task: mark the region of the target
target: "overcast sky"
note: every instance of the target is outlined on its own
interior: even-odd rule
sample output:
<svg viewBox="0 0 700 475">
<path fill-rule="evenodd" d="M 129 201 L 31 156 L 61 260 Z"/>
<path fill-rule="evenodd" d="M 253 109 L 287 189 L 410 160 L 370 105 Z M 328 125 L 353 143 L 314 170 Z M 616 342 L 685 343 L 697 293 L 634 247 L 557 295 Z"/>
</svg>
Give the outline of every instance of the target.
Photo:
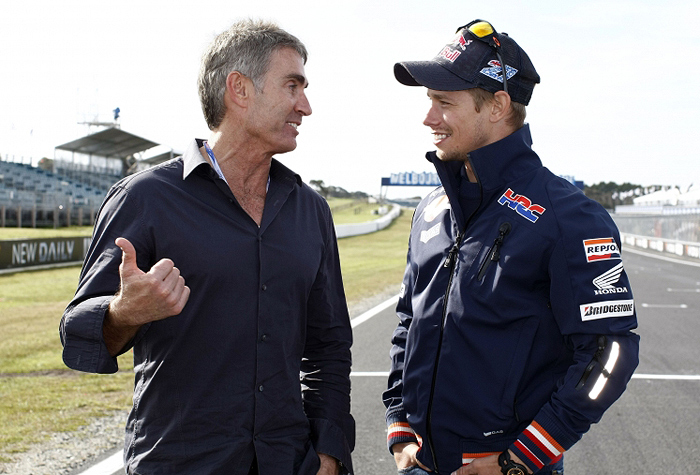
<svg viewBox="0 0 700 475">
<path fill-rule="evenodd" d="M 402 87 L 393 77 L 393 64 L 398 61 L 431 59 L 452 37 L 457 27 L 477 18 L 489 20 L 497 30 L 508 33 L 526 50 L 542 78 L 527 109 L 536 152 L 554 173 L 572 176 L 589 184 L 607 181 L 686 186 L 700 183 L 700 154 L 695 138 L 700 132 L 700 3 L 690 0 L 610 0 L 606 1 L 518 0 L 483 1 L 455 0 L 264 1 L 115 1 L 0 0 L 0 155 L 53 157 L 53 147 L 87 134 L 88 128 L 77 123 L 92 120 L 111 121 L 113 108 L 121 108 L 121 129 L 181 151 L 194 136 L 206 138 L 209 132 L 202 117 L 195 85 L 201 54 L 213 37 L 238 19 L 248 16 L 273 20 L 306 43 L 310 57 L 305 69 L 310 82 L 307 92 L 314 113 L 302 122 L 297 151 L 277 157 L 308 181 L 316 179 L 354 191 L 379 192 L 381 176 L 404 171 L 432 171 L 423 154 L 432 148 L 429 129 L 421 124 L 430 105 L 423 88 Z M 416 195 L 415 190 L 391 190 L 390 196 Z"/>
</svg>

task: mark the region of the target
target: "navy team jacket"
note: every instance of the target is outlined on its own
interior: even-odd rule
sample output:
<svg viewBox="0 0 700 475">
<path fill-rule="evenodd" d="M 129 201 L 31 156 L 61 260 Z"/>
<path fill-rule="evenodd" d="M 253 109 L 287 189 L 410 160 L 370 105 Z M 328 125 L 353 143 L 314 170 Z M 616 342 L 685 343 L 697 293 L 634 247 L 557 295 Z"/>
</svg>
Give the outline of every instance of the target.
<svg viewBox="0 0 700 475">
<path fill-rule="evenodd" d="M 459 162 L 443 163 L 431 152 L 426 157 L 435 164 L 443 185 L 421 201 L 414 214 L 407 261 L 397 312 L 400 321 L 392 339 L 392 366 L 385 398 L 389 445 L 416 440 L 422 445 L 417 459 L 438 473 L 449 473 L 479 457 L 490 455 L 510 448 L 534 473 L 558 460 L 621 395 L 638 363 L 639 337 L 630 331 L 638 326 L 631 289 L 621 261 L 619 232 L 608 213 L 574 186 L 545 169 L 532 147 L 528 125 L 505 138 L 468 154 L 481 191 L 480 207 L 467 218 L 462 214 L 457 196 Z"/>
</svg>

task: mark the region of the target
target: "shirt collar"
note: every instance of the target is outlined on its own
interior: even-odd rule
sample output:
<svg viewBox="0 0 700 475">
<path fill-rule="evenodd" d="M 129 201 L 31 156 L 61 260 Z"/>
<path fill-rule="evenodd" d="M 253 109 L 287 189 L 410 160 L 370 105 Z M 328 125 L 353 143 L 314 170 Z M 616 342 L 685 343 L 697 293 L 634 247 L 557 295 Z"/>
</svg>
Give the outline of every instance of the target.
<svg viewBox="0 0 700 475">
<path fill-rule="evenodd" d="M 199 148 L 203 146 L 204 140 L 202 139 L 193 139 L 190 143 L 183 154 L 183 180 L 187 178 L 196 168 L 203 164 L 210 165 L 202 155 Z"/>
<path fill-rule="evenodd" d="M 183 180 L 187 178 L 194 170 L 204 164 L 211 167 L 208 161 L 201 154 L 200 149 L 204 143 L 204 139 L 193 139 L 190 143 L 183 154 Z M 297 186 L 302 186 L 302 180 L 300 176 L 273 158 L 271 163 L 270 176 L 270 181 L 277 181 L 293 183 L 296 182 Z"/>
</svg>

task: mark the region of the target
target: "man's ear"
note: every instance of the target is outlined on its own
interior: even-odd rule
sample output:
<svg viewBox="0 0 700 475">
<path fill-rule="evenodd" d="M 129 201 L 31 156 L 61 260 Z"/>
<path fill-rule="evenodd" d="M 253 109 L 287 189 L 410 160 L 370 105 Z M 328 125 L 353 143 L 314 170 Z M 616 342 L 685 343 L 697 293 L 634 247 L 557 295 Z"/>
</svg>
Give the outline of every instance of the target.
<svg viewBox="0 0 700 475">
<path fill-rule="evenodd" d="M 233 103 L 241 107 L 247 107 L 250 98 L 252 94 L 253 83 L 248 77 L 237 71 L 233 71 L 228 74 L 226 82 L 226 94 Z"/>
<path fill-rule="evenodd" d="M 491 105 L 491 111 L 490 118 L 491 122 L 498 122 L 507 118 L 510 113 L 511 105 L 511 99 L 509 94 L 503 91 L 497 91 L 494 95 L 494 99 Z"/>
</svg>

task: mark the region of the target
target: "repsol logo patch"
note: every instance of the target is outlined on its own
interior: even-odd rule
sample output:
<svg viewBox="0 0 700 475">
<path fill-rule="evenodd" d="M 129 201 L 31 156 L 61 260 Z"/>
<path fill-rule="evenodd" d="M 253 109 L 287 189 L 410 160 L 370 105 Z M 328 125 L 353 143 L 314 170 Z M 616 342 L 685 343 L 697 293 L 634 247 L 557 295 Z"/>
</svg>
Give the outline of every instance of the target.
<svg viewBox="0 0 700 475">
<path fill-rule="evenodd" d="M 621 259 L 620 251 L 615 241 L 611 236 L 606 238 L 600 238 L 584 240 L 583 245 L 586 258 L 588 263 L 608 260 Z"/>
<path fill-rule="evenodd" d="M 610 301 L 591 303 L 580 305 L 580 311 L 582 320 L 585 321 L 607 318 L 630 316 L 634 314 L 634 300 L 618 300 L 616 301 Z"/>
</svg>

